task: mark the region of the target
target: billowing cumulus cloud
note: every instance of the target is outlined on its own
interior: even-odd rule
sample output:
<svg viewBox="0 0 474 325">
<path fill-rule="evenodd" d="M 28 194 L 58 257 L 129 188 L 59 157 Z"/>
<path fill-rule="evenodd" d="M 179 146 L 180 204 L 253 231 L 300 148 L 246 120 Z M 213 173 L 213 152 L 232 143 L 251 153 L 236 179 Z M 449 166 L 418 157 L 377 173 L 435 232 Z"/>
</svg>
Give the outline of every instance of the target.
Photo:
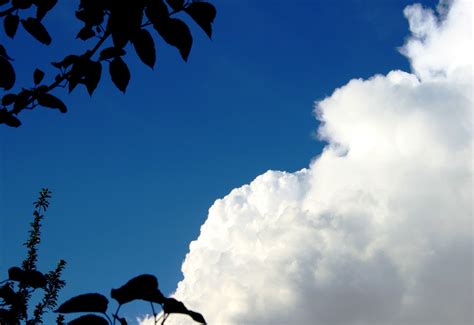
<svg viewBox="0 0 474 325">
<path fill-rule="evenodd" d="M 269 171 L 214 203 L 196 241 L 192 242 L 182 268 L 184 280 L 179 283 L 175 295 L 192 309 L 202 312 L 210 324 L 402 324 L 457 325 L 473 323 L 473 155 L 473 82 L 472 1 L 465 0 L 439 4 L 437 13 L 414 4 L 404 10 L 412 34 L 401 51 L 412 63 L 412 72 L 394 71 L 365 80 L 352 80 L 316 105 L 315 112 L 320 123 L 319 136 L 328 143 L 321 155 L 313 160 L 308 168 L 294 173 Z M 168 319 L 169 324 L 188 323 L 188 318 L 174 315 Z"/>
</svg>

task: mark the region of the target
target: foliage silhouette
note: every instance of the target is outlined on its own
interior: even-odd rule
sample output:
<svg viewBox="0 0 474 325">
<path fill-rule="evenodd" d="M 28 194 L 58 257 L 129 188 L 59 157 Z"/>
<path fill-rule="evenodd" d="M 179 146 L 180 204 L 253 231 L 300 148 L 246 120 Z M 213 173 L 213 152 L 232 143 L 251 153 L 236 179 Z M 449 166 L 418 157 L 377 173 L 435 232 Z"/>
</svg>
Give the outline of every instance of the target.
<svg viewBox="0 0 474 325">
<path fill-rule="evenodd" d="M 8 269 L 8 278 L 0 283 L 0 324 L 19 324 L 23 321 L 26 325 L 42 324 L 44 315 L 56 307 L 59 292 L 65 285 L 65 281 L 61 277 L 66 263 L 63 259 L 59 261 L 55 270 L 44 273 L 37 270 L 38 246 L 41 240 L 41 227 L 44 214 L 49 206 L 49 201 L 52 193 L 47 189 L 42 189 L 38 199 L 34 204 L 35 209 L 33 213 L 34 219 L 30 226 L 29 237 L 25 244 L 28 250 L 27 256 L 20 267 L 15 266 Z M 63 314 L 87 313 L 69 321 L 68 324 L 83 325 L 107 325 L 114 324 L 127 325 L 126 319 L 118 315 L 122 306 L 134 300 L 142 300 L 148 302 L 155 319 L 155 324 L 159 323 L 163 325 L 171 314 L 176 313 L 188 315 L 196 322 L 206 324 L 204 317 L 200 313 L 190 310 L 181 302 L 173 298 L 165 297 L 159 289 L 157 277 L 149 274 L 143 274 L 133 278 L 117 289 L 112 289 L 110 295 L 117 303 L 117 307 L 114 313 L 107 314 L 109 301 L 104 295 L 97 293 L 86 293 L 71 298 L 60 305 L 54 312 L 59 314 L 56 319 L 56 324 L 60 325 L 64 324 L 65 318 Z M 29 317 L 29 304 L 31 296 L 38 290 L 43 290 L 43 296 L 33 310 L 33 316 Z M 163 312 L 159 318 L 154 304 L 159 304 Z"/>
<path fill-rule="evenodd" d="M 38 246 L 41 241 L 41 231 L 42 221 L 49 205 L 49 199 L 52 193 L 47 189 L 42 189 L 37 200 L 34 204 L 35 209 L 33 213 L 34 218 L 30 225 L 30 229 L 28 239 L 24 244 L 28 250 L 27 256 L 23 261 L 20 267 L 11 267 L 8 271 L 8 279 L 1 282 L 0 293 L 0 324 L 18 324 L 23 320 L 27 325 L 34 324 L 39 324 L 43 323 L 43 317 L 46 312 L 53 310 L 56 306 L 59 291 L 64 287 L 65 283 L 61 276 L 66 263 L 61 259 L 54 270 L 44 273 L 37 270 L 38 250 Z M 28 308 L 29 302 L 32 296 L 37 290 L 41 290 L 43 293 L 41 300 L 35 306 L 32 317 L 27 316 L 29 312 Z"/>
<path fill-rule="evenodd" d="M 17 115 L 25 110 L 32 110 L 39 106 L 56 109 L 63 113 L 67 111 L 66 105 L 57 97 L 49 93 L 59 87 L 67 87 L 69 94 L 79 85 L 84 85 L 91 97 L 100 82 L 104 63 L 108 62 L 111 81 L 124 94 L 132 76 L 124 58 L 126 54 L 125 48 L 130 42 L 140 60 L 153 70 L 156 62 L 156 52 L 153 36 L 147 29 L 150 25 L 164 41 L 177 49 L 184 61 L 188 60 L 193 41 L 192 35 L 186 23 L 175 16 L 183 13 L 187 15 L 211 38 L 212 34 L 212 25 L 216 15 L 216 10 L 212 3 L 193 0 L 81 0 L 74 16 L 84 23 L 75 38 L 85 41 L 97 39 L 96 43 L 88 50 L 81 54 L 69 54 L 59 61 L 51 63 L 58 71 L 50 85 L 42 82 L 46 74 L 37 68 L 33 74 L 34 86 L 3 95 L 0 107 L 0 123 L 12 127 L 17 127 L 22 124 Z M 45 45 L 51 45 L 52 39 L 42 21 L 47 13 L 55 7 L 57 0 L 0 0 L 0 8 L 7 8 L 0 11 L 0 16 L 3 20 L 5 33 L 9 38 L 14 38 L 20 25 L 35 39 Z M 13 64 L 4 46 L 0 43 L 0 87 L 6 92 L 15 86 L 16 76 Z M 104 48 L 104 43 L 111 38 L 112 46 Z M 32 8 L 37 8 L 33 16 Z"/>
</svg>

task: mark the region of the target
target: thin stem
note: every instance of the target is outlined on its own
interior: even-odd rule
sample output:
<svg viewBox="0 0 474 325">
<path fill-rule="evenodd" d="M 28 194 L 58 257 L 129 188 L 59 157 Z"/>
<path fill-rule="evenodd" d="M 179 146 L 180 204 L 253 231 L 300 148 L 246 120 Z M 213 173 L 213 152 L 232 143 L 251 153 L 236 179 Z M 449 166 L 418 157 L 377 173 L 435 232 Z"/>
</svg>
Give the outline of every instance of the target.
<svg viewBox="0 0 474 325">
<path fill-rule="evenodd" d="M 103 312 L 105 313 L 103 313 L 109 322 L 109 324 L 112 324 L 112 320 L 110 318 L 107 314 L 108 313 Z"/>
<path fill-rule="evenodd" d="M 151 308 L 153 313 L 154 319 L 154 324 L 156 325 L 157 323 L 157 315 L 155 311 L 155 309 L 153 304 L 154 303 L 150 301 Z"/>
<path fill-rule="evenodd" d="M 118 317 L 118 313 L 122 305 L 123 304 L 119 304 L 116 310 L 114 315 L 114 319 L 112 324 L 115 325 L 115 322 Z"/>
</svg>

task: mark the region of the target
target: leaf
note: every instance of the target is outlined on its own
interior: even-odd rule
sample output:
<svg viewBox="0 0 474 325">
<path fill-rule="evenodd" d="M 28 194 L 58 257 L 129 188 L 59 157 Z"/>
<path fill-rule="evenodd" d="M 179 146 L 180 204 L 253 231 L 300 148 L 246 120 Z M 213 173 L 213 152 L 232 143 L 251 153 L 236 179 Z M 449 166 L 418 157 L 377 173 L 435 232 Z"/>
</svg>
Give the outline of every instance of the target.
<svg viewBox="0 0 474 325">
<path fill-rule="evenodd" d="M 45 75 L 43 71 L 39 69 L 35 69 L 34 74 L 34 81 L 35 85 L 37 85 L 43 80 L 44 76 Z"/>
<path fill-rule="evenodd" d="M 17 95 L 12 93 L 10 93 L 5 95 L 4 95 L 2 99 L 2 105 L 7 106 L 13 104 L 15 102 Z"/>
<path fill-rule="evenodd" d="M 22 19 L 21 22 L 26 31 L 29 33 L 40 42 L 43 44 L 47 45 L 51 44 L 51 38 L 48 32 L 41 22 L 37 19 L 31 17 L 26 19 Z"/>
<path fill-rule="evenodd" d="M 6 35 L 13 39 L 16 33 L 19 23 L 19 16 L 17 15 L 7 15 L 4 19 L 4 27 Z"/>
<path fill-rule="evenodd" d="M 81 29 L 76 36 L 76 40 L 78 38 L 85 41 L 86 40 L 90 39 L 91 37 L 95 36 L 95 33 L 91 26 L 86 25 L 86 26 Z"/>
<path fill-rule="evenodd" d="M 132 279 L 120 288 L 111 290 L 111 297 L 116 300 L 119 304 L 123 304 L 135 300 L 143 300 L 158 303 L 163 303 L 164 297 L 158 288 L 158 282 L 155 276 L 146 274 L 143 274 Z"/>
<path fill-rule="evenodd" d="M 100 316 L 92 314 L 89 314 L 82 316 L 67 323 L 70 325 L 109 325 L 108 321 L 104 318 Z"/>
<path fill-rule="evenodd" d="M 21 9 L 25 9 L 29 8 L 32 4 L 33 1 L 31 0 L 12 0 L 12 3 L 13 7 Z"/>
<path fill-rule="evenodd" d="M 130 72 L 125 62 L 121 58 L 117 57 L 112 60 L 109 65 L 109 72 L 112 80 L 115 85 L 118 89 L 124 93 L 130 80 Z"/>
<path fill-rule="evenodd" d="M 19 127 L 21 124 L 20 120 L 11 114 L 5 109 L 0 109 L 0 124 L 4 123 L 5 124 L 11 127 Z M 1 292 L 2 290 L 5 286 L 1 288 L 0 289 L 0 297 L 4 297 L 3 296 Z"/>
<path fill-rule="evenodd" d="M 8 90 L 12 88 L 15 82 L 16 78 L 15 72 L 13 67 L 9 61 L 5 58 L 1 56 L 0 57 L 0 88 L 5 88 L 3 89 Z"/>
<path fill-rule="evenodd" d="M 122 56 L 126 54 L 126 51 L 122 48 L 112 47 L 108 47 L 101 51 L 99 55 L 99 60 L 105 60 L 113 58 Z"/>
<path fill-rule="evenodd" d="M 50 94 L 45 93 L 40 95 L 37 100 L 39 105 L 50 108 L 59 109 L 60 113 L 65 113 L 67 112 L 67 108 L 65 104 L 58 98 Z"/>
<path fill-rule="evenodd" d="M 19 267 L 11 267 L 8 271 L 8 276 L 9 280 L 14 281 L 19 281 L 17 282 L 23 281 L 25 274 L 24 270 L 23 270 Z"/>
<path fill-rule="evenodd" d="M 163 312 L 169 314 L 173 313 L 177 313 L 188 314 L 188 310 L 182 302 L 177 300 L 173 298 L 165 298 L 165 300 L 163 306 Z"/>
<path fill-rule="evenodd" d="M 41 0 L 39 1 L 38 1 L 36 5 L 37 5 L 36 18 L 40 21 L 42 20 L 48 11 L 49 11 L 57 4 L 58 0 Z"/>
<path fill-rule="evenodd" d="M 156 52 L 153 38 L 150 34 L 146 29 L 141 29 L 133 35 L 132 40 L 131 40 L 135 50 L 141 61 L 153 69 L 156 61 Z"/>
<path fill-rule="evenodd" d="M 32 94 L 31 91 L 27 90 L 23 90 L 17 95 L 13 109 L 13 113 L 17 114 L 18 113 L 27 106 L 30 98 Z"/>
<path fill-rule="evenodd" d="M 182 9 L 184 5 L 184 0 L 166 0 L 166 1 L 171 8 L 175 11 L 178 11 Z"/>
<path fill-rule="evenodd" d="M 156 23 L 155 22 L 154 27 L 165 41 L 169 44 L 175 47 L 179 50 L 182 57 L 184 61 L 187 61 L 192 45 L 192 36 L 188 27 L 184 22 L 178 19 L 170 18 Z"/>
<path fill-rule="evenodd" d="M 202 314 L 195 312 L 191 310 L 188 310 L 188 315 L 195 321 L 199 323 L 206 324 L 206 322 Z"/>
<path fill-rule="evenodd" d="M 208 36 L 210 39 L 212 35 L 212 24 L 216 16 L 216 11 L 215 7 L 211 4 L 207 2 L 192 2 L 189 6 L 185 8 L 185 12 L 195 21 Z"/>
<path fill-rule="evenodd" d="M 4 47 L 4 46 L 0 44 L 0 57 L 2 57 L 10 61 L 12 61 L 14 60 L 10 57 L 8 55 L 5 48 Z"/>
<path fill-rule="evenodd" d="M 26 285 L 33 288 L 43 288 L 46 286 L 47 282 L 46 278 L 40 271 L 34 270 L 26 270 L 28 271 L 24 271 L 24 278 L 21 282 Z"/>
<path fill-rule="evenodd" d="M 102 65 L 100 62 L 96 61 L 92 61 L 90 60 L 86 65 L 84 80 L 84 83 L 90 96 L 92 96 L 92 95 L 96 88 L 100 80 L 101 76 L 102 69 Z"/>
<path fill-rule="evenodd" d="M 160 20 L 166 19 L 169 17 L 169 13 L 168 8 L 165 3 L 161 0 L 146 0 L 145 3 L 146 3 L 145 14 L 150 21 L 154 24 Z"/>
<path fill-rule="evenodd" d="M 107 309 L 108 303 L 108 299 L 104 296 L 100 294 L 96 293 L 89 293 L 76 296 L 68 300 L 59 306 L 59 308 L 54 312 L 61 313 L 88 312 L 92 312 L 105 313 Z"/>
</svg>

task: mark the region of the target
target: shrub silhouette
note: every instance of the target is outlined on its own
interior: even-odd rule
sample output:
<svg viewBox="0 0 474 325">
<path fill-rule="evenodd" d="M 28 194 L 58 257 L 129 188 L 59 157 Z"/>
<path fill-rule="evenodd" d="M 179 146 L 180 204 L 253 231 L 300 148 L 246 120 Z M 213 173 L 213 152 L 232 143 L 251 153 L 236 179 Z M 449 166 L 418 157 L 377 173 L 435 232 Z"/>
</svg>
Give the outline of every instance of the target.
<svg viewBox="0 0 474 325">
<path fill-rule="evenodd" d="M 8 271 L 8 278 L 0 283 L 0 324 L 19 324 L 23 321 L 26 325 L 42 324 L 44 315 L 56 307 L 59 292 L 65 285 L 65 281 L 61 278 L 62 272 L 66 264 L 65 260 L 60 260 L 54 270 L 44 273 L 37 271 L 38 249 L 41 239 L 41 223 L 48 207 L 51 193 L 48 189 L 41 189 L 38 200 L 34 203 L 35 209 L 33 213 L 34 219 L 30 226 L 29 237 L 25 244 L 28 249 L 28 255 L 19 267 L 11 267 Z M 86 293 L 71 298 L 60 305 L 54 312 L 59 314 L 55 320 L 58 325 L 66 324 L 64 314 L 79 313 L 87 313 L 68 322 L 73 325 L 107 325 L 114 324 L 127 325 L 126 318 L 120 317 L 119 312 L 122 306 L 134 300 L 142 300 L 150 304 L 156 325 L 160 320 L 163 325 L 172 313 L 186 314 L 198 323 L 207 324 L 204 318 L 200 313 L 187 309 L 182 302 L 170 297 L 165 297 L 159 289 L 157 277 L 147 274 L 143 274 L 133 278 L 117 289 L 112 289 L 110 295 L 117 303 L 117 309 L 109 317 L 108 310 L 109 301 L 104 295 L 97 293 Z M 43 297 L 35 306 L 32 317 L 28 317 L 31 311 L 29 307 L 30 298 L 39 291 L 43 291 Z M 162 313 L 159 319 L 155 309 L 155 304 L 161 305 Z"/>
<path fill-rule="evenodd" d="M 108 62 L 108 69 L 112 81 L 121 92 L 125 92 L 131 77 L 131 73 L 124 59 L 126 55 L 125 47 L 130 43 L 140 60 L 146 65 L 153 69 L 156 61 L 155 43 L 149 29 L 154 29 L 165 42 L 178 49 L 183 60 L 187 61 L 193 42 L 192 34 L 187 24 L 176 16 L 186 13 L 211 39 L 213 22 L 216 15 L 216 9 L 211 3 L 199 1 L 176 0 L 116 0 L 81 0 L 75 15 L 84 25 L 78 32 L 76 38 L 83 41 L 98 40 L 90 49 L 81 54 L 70 54 L 58 61 L 50 63 L 58 70 L 51 83 L 44 82 L 45 73 L 39 69 L 33 71 L 33 86 L 14 92 L 4 94 L 0 102 L 0 123 L 12 127 L 17 127 L 22 124 L 17 115 L 26 110 L 32 110 L 39 106 L 58 110 L 63 113 L 67 112 L 66 104 L 50 92 L 59 87 L 68 89 L 69 94 L 79 85 L 83 85 L 91 97 L 100 82 L 104 64 Z M 49 46 L 52 42 L 50 34 L 42 22 L 44 18 L 57 4 L 58 0 L 0 0 L 0 8 L 7 8 L 0 11 L 0 15 L 3 19 L 5 33 L 13 39 L 21 23 L 23 29 L 39 42 Z M 16 77 L 12 60 L 4 46 L 0 43 L 0 88 L 7 92 L 15 86 Z M 112 46 L 104 47 L 105 40 L 112 39 Z"/>
</svg>

